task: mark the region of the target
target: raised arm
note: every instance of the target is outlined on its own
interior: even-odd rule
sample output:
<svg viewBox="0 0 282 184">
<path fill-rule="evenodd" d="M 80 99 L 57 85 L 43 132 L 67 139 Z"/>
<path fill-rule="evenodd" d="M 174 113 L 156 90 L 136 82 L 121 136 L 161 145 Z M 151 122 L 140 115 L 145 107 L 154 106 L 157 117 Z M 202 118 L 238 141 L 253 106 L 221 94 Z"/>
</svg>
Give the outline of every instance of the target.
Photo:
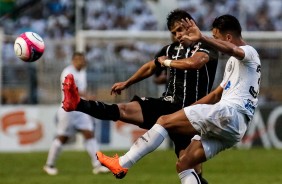
<svg viewBox="0 0 282 184">
<path fill-rule="evenodd" d="M 153 59 L 152 61 L 150 61 L 141 66 L 130 78 L 123 82 L 119 82 L 114 84 L 111 89 L 111 94 L 121 94 L 121 91 L 127 88 L 131 85 L 140 81 L 153 75 L 155 71 L 156 67 L 156 66 Z"/>
<path fill-rule="evenodd" d="M 234 42 L 232 34 L 230 34 L 226 33 L 224 38 L 222 37 L 217 36 L 219 32 L 219 30 L 215 28 L 212 30 L 214 38 L 202 35 L 201 31 L 199 29 L 193 20 L 185 19 L 187 20 L 182 20 L 182 23 L 187 29 L 188 34 L 184 37 L 192 41 L 199 41 L 204 42 L 208 44 L 216 49 L 221 52 L 235 57 L 239 59 L 243 59 L 245 55 L 244 50 L 237 46 L 238 45 L 243 45 L 245 44 L 241 39 L 240 42 L 235 44 L 231 42 Z"/>
<path fill-rule="evenodd" d="M 219 51 L 223 53 L 227 54 L 231 56 L 233 56 L 241 60 L 242 59 L 243 59 L 245 55 L 244 50 L 232 43 L 227 41 L 225 41 L 218 39 L 214 36 L 214 38 L 209 37 L 205 36 L 202 36 L 200 40 L 210 45 Z"/>
</svg>

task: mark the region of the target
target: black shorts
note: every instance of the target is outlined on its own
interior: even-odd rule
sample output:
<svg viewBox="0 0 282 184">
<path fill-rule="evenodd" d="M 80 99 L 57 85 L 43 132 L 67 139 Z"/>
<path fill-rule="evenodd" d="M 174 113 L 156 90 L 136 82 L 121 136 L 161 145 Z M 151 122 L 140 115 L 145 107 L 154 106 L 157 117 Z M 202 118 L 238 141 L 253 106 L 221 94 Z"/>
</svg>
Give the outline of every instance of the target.
<svg viewBox="0 0 282 184">
<path fill-rule="evenodd" d="M 153 98 L 147 97 L 141 98 L 135 95 L 131 101 L 136 101 L 140 104 L 142 111 L 144 121 L 142 125 L 138 126 L 141 128 L 149 130 L 155 123 L 160 116 L 170 114 L 182 109 L 181 105 L 174 104 L 168 101 L 163 100 L 162 98 Z M 189 137 L 177 134 L 170 134 L 169 132 L 169 135 L 174 144 L 175 148 L 175 152 L 178 157 L 179 155 L 179 151 L 184 149 L 190 144 L 191 138 L 192 137 Z"/>
</svg>

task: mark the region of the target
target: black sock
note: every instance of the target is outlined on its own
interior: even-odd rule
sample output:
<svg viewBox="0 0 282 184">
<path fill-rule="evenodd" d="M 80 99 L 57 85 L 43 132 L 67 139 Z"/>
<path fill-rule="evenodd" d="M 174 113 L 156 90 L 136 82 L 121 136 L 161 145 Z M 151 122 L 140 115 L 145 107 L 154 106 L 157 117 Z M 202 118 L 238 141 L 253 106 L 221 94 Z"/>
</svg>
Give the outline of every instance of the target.
<svg viewBox="0 0 282 184">
<path fill-rule="evenodd" d="M 78 111 L 83 112 L 92 116 L 98 119 L 105 120 L 111 120 L 115 121 L 119 119 L 120 118 L 119 109 L 117 105 L 115 104 L 109 105 L 102 102 L 97 101 L 93 101 L 89 100 L 89 101 L 81 99 L 77 107 L 76 111 Z"/>
<path fill-rule="evenodd" d="M 197 173 L 198 177 L 202 177 L 202 173 Z"/>
<path fill-rule="evenodd" d="M 202 177 L 202 173 L 199 173 L 197 174 L 201 182 L 201 184 L 208 184 L 208 181 L 206 179 Z"/>
</svg>

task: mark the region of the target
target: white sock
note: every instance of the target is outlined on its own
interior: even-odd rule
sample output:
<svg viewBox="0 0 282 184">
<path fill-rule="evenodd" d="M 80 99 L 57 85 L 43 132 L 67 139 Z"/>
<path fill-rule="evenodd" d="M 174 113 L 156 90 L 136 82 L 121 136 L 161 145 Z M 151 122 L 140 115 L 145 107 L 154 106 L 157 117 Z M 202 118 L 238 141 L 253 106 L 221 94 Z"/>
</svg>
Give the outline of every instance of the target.
<svg viewBox="0 0 282 184">
<path fill-rule="evenodd" d="M 92 164 L 93 168 L 97 166 L 101 165 L 99 161 L 97 160 L 96 153 L 99 149 L 99 145 L 96 139 L 94 138 L 89 139 L 85 140 L 85 147 L 92 161 Z"/>
<path fill-rule="evenodd" d="M 164 140 L 167 137 L 168 133 L 165 128 L 158 124 L 156 124 L 142 136 L 138 138 L 127 153 L 119 158 L 119 162 L 121 166 L 125 168 L 129 168 L 144 156 L 158 148 Z"/>
<path fill-rule="evenodd" d="M 187 169 L 189 170 L 185 170 L 178 174 L 179 177 L 181 181 L 181 184 L 201 184 L 200 180 L 194 169 Z"/>
<path fill-rule="evenodd" d="M 62 146 L 62 144 L 60 140 L 56 138 L 52 143 L 50 148 L 49 151 L 46 163 L 46 165 L 53 166 L 55 166 L 56 162 L 56 161 L 58 157 L 61 152 Z"/>
</svg>

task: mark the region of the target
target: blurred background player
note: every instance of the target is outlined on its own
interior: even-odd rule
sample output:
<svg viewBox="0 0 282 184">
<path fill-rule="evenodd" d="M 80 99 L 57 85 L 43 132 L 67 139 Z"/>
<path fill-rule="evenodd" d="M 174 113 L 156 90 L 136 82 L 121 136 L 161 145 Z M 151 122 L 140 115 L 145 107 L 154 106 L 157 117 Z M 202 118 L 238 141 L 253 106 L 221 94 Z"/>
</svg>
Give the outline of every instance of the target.
<svg viewBox="0 0 282 184">
<path fill-rule="evenodd" d="M 193 103 L 210 92 L 214 81 L 218 59 L 218 52 L 212 48 L 200 42 L 190 42 L 184 39 L 185 34 L 185 30 L 181 24 L 181 20 L 187 18 L 192 19 L 191 15 L 185 11 L 177 9 L 170 12 L 167 17 L 167 26 L 172 35 L 177 41 L 165 46 L 161 50 L 156 56 L 156 58 L 146 63 L 126 81 L 115 83 L 112 87 L 111 94 L 121 94 L 121 91 L 138 82 L 155 74 L 157 68 L 162 69 L 163 67 L 169 69 L 169 78 L 167 82 L 166 89 L 161 98 L 143 97 L 134 96 L 131 102 L 125 103 L 113 104 L 109 105 L 100 101 L 85 100 L 80 98 L 77 92 L 76 87 L 71 74 L 66 77 L 64 89 L 65 98 L 63 102 L 63 108 L 67 111 L 78 111 L 86 113 L 96 118 L 104 120 L 111 120 L 115 121 L 119 120 L 128 123 L 133 124 L 145 129 L 150 129 L 161 115 L 169 114 Z M 174 143 L 175 152 L 178 158 L 190 142 L 191 137 L 185 137 L 174 134 L 170 134 L 170 138 Z M 174 66 L 163 62 L 167 59 L 174 59 Z M 197 169 L 199 175 L 201 175 L 201 168 Z"/>
<path fill-rule="evenodd" d="M 79 132 L 83 135 L 85 147 L 88 153 L 91 158 L 91 162 L 93 167 L 93 173 L 96 174 L 101 173 L 109 171 L 100 164 L 96 157 L 95 153 L 99 150 L 99 145 L 95 137 L 94 132 L 94 118 L 86 114 L 79 112 L 65 112 L 61 106 L 57 113 L 57 135 L 50 147 L 46 164 L 43 169 L 47 174 L 52 175 L 56 175 L 58 172 L 57 168 L 55 167 L 57 158 L 58 158 L 64 144 L 78 132 Z M 86 91 L 87 87 L 86 69 L 86 62 L 85 57 L 83 53 L 75 52 L 72 57 L 72 64 L 68 66 L 62 71 L 60 79 L 61 83 L 63 82 L 67 74 L 72 73 L 74 76 L 78 89 L 80 96 L 85 99 L 89 99 L 94 98 L 87 95 Z"/>
</svg>

